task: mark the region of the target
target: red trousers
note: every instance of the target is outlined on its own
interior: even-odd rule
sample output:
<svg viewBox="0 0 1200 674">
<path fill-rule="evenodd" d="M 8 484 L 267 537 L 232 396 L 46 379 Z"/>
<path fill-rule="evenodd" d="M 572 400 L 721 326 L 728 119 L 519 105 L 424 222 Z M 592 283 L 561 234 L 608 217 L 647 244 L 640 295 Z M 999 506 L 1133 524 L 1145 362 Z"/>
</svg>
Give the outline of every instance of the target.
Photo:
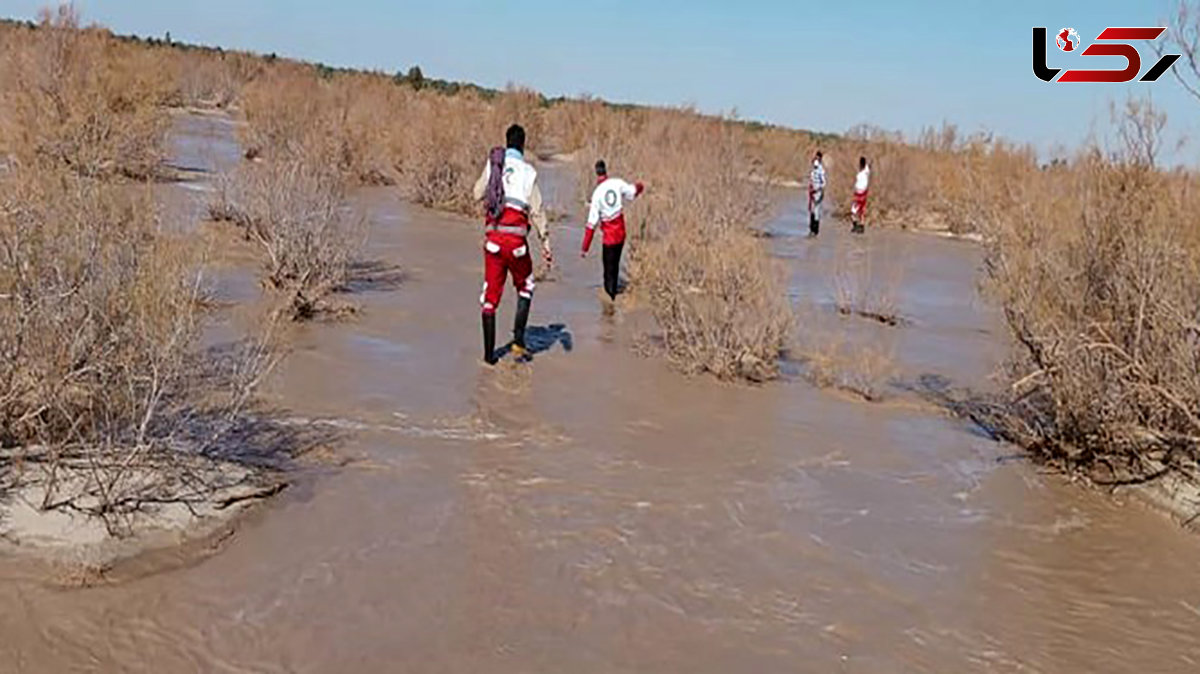
<svg viewBox="0 0 1200 674">
<path fill-rule="evenodd" d="M 513 283 L 520 297 L 530 299 L 534 291 L 533 266 L 527 239 L 520 235 L 498 232 L 487 232 L 484 249 L 485 278 L 481 300 L 483 314 L 494 314 L 501 300 L 507 275 L 511 273 Z"/>
<path fill-rule="evenodd" d="M 861 220 L 865 217 L 867 206 L 868 192 L 856 193 L 853 196 L 852 208 L 851 209 L 852 216 L 855 216 Z"/>
</svg>

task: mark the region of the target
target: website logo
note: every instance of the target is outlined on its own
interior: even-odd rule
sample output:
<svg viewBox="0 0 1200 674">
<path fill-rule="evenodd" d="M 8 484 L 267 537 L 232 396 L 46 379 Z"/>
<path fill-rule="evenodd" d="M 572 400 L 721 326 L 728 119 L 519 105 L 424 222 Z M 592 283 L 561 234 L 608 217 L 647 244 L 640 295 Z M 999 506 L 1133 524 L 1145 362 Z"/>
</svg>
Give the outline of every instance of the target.
<svg viewBox="0 0 1200 674">
<path fill-rule="evenodd" d="M 1094 43 L 1080 51 L 1081 41 L 1074 28 L 1063 28 L 1055 36 L 1055 42 L 1060 51 L 1081 56 L 1118 56 L 1125 59 L 1126 67 L 1122 69 L 1072 69 L 1064 71 L 1060 68 L 1051 68 L 1047 66 L 1048 36 L 1046 27 L 1033 27 L 1033 73 L 1040 79 L 1046 82 L 1062 83 L 1077 82 L 1123 83 L 1133 81 L 1142 71 L 1141 53 L 1130 42 L 1144 40 L 1154 42 L 1166 32 L 1166 27 L 1110 27 L 1101 32 Z M 1153 82 L 1160 78 L 1180 58 L 1180 54 L 1165 54 L 1138 79 L 1143 82 Z"/>
</svg>

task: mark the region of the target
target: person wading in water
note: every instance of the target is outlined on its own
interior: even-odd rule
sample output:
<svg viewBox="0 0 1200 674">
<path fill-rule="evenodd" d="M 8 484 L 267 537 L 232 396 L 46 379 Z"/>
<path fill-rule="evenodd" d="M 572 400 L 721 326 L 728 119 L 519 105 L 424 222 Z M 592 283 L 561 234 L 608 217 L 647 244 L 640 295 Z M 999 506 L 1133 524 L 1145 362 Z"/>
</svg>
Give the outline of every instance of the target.
<svg viewBox="0 0 1200 674">
<path fill-rule="evenodd" d="M 814 157 L 809 178 L 808 197 L 810 237 L 815 237 L 819 234 L 820 222 L 826 182 L 826 173 L 823 164 L 823 155 L 822 151 L 817 151 Z"/>
<path fill-rule="evenodd" d="M 602 255 L 604 290 L 609 299 L 605 304 L 605 313 L 612 313 L 618 292 L 620 261 L 626 237 L 626 229 L 623 211 L 624 202 L 634 200 L 644 192 L 644 185 L 640 182 L 631 184 L 619 178 L 609 177 L 605 160 L 598 160 L 595 165 L 597 184 L 592 195 L 581 253 L 581 257 L 586 257 L 590 249 L 596 226 L 599 225 L 602 231 Z"/>
<path fill-rule="evenodd" d="M 536 180 L 537 172 L 524 158 L 525 130 L 515 123 L 506 130 L 506 148 L 494 148 L 473 191 L 475 199 L 485 201 L 487 209 L 484 248 L 484 282 L 481 296 L 484 361 L 490 365 L 498 361 L 495 348 L 495 318 L 509 272 L 519 296 L 514 324 L 512 354 L 519 359 L 527 354 L 525 335 L 534 289 L 533 266 L 527 238 L 531 227 L 536 229 L 542 248 L 543 257 L 549 262 L 552 258 L 547 222 L 542 206 L 542 196 Z"/>
</svg>

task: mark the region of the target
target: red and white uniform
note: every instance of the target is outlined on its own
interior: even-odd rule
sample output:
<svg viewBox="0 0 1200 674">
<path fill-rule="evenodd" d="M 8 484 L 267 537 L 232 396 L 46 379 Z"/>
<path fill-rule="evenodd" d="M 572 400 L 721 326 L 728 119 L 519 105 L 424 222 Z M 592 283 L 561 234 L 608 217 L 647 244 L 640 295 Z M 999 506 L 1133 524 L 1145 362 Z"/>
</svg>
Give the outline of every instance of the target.
<svg viewBox="0 0 1200 674">
<path fill-rule="evenodd" d="M 858 172 L 855 182 L 853 199 L 851 211 L 852 215 L 861 219 L 865 216 L 869 189 L 870 173 L 870 167 L 868 166 Z"/>
<path fill-rule="evenodd" d="M 537 230 L 541 241 L 547 241 L 546 219 L 542 210 L 542 198 L 536 182 L 537 172 L 523 157 L 521 153 L 511 149 L 506 152 L 503 181 L 504 195 L 504 210 L 497 222 L 487 224 L 484 247 L 485 279 L 480 300 L 484 314 L 494 314 L 500 302 L 507 275 L 511 272 L 513 283 L 522 298 L 531 298 L 534 291 L 533 267 L 528 242 L 528 236 L 531 226 Z M 477 200 L 482 199 L 491 173 L 490 165 L 485 165 L 483 173 L 477 182 L 474 191 Z"/>
<path fill-rule="evenodd" d="M 642 183 L 631 184 L 619 178 L 600 177 L 592 196 L 582 249 L 584 253 L 590 249 L 595 227 L 599 225 L 602 232 L 602 243 L 606 246 L 616 245 L 624 242 L 626 237 L 626 229 L 623 211 L 624 201 L 636 199 L 644 190 Z"/>
</svg>

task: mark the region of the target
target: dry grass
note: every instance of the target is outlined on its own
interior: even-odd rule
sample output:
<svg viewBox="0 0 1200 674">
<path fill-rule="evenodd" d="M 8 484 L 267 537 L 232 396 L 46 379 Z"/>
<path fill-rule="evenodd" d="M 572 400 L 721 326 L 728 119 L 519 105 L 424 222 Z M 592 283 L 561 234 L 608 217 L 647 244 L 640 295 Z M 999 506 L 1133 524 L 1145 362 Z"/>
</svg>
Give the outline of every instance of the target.
<svg viewBox="0 0 1200 674">
<path fill-rule="evenodd" d="M 391 79 L 369 74 L 341 74 L 324 78 L 312 67 L 283 63 L 245 87 L 243 102 L 249 127 L 243 139 L 251 154 L 270 158 L 293 157 L 300 153 L 315 154 L 347 175 L 350 181 L 360 184 L 398 184 L 410 199 L 424 206 L 471 215 L 480 213 L 471 196 L 471 188 L 483 166 L 487 150 L 502 141 L 504 128 L 513 121 L 525 125 L 534 150 L 542 132 L 542 112 L 538 96 L 516 88 L 490 101 L 472 92 L 452 96 L 395 84 Z"/>
<path fill-rule="evenodd" d="M 80 29 L 78 16 L 70 6 L 62 6 L 55 12 L 45 11 L 36 30 L 7 30 L 0 51 L 0 145 L 21 165 L 42 164 L 67 168 L 81 175 L 100 177 L 119 176 L 145 178 L 154 176 L 159 170 L 169 118 L 163 106 L 171 97 L 174 84 L 156 65 L 151 54 L 119 42 L 100 28 Z"/>
</svg>

